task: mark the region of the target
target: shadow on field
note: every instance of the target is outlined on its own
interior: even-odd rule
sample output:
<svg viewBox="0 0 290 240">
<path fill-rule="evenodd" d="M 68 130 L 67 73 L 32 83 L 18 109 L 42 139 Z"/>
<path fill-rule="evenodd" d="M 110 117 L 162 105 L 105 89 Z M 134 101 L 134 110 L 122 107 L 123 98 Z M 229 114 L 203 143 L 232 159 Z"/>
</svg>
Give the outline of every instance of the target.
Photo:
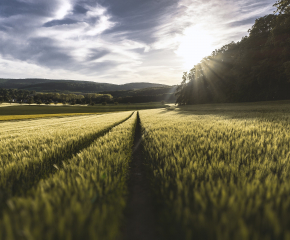
<svg viewBox="0 0 290 240">
<path fill-rule="evenodd" d="M 144 157 L 143 157 L 141 144 L 142 138 L 140 119 L 138 112 L 137 119 L 137 123 L 135 133 L 133 151 L 132 157 L 132 161 L 130 165 L 130 174 L 128 184 L 128 190 L 129 192 L 128 197 L 127 208 L 125 211 L 125 222 L 122 230 L 123 234 L 123 240 L 153 240 L 158 239 L 157 236 L 155 226 L 156 226 L 155 221 L 154 208 L 153 201 L 151 193 L 151 188 L 149 180 L 146 175 L 146 167 L 144 164 Z"/>
</svg>

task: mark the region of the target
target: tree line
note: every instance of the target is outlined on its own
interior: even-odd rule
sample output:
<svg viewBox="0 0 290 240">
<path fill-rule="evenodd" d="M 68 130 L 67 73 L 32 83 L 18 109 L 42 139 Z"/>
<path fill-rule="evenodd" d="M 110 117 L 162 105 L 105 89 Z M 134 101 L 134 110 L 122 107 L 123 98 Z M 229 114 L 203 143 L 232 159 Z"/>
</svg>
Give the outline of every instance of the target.
<svg viewBox="0 0 290 240">
<path fill-rule="evenodd" d="M 33 104 L 31 103 L 42 104 L 60 103 L 67 104 L 89 104 L 93 105 L 103 103 L 101 104 L 134 103 L 163 102 L 161 101 L 171 102 L 175 102 L 175 94 L 174 96 L 175 87 L 162 87 L 158 88 L 149 88 L 137 90 L 119 91 L 108 92 L 94 93 L 80 94 L 66 93 L 37 93 L 34 91 L 11 89 L 0 88 L 0 102 L 20 103 L 24 103 Z"/>
<path fill-rule="evenodd" d="M 139 95 L 131 96 L 119 97 L 114 100 L 119 103 L 140 103 L 157 102 L 163 102 L 161 101 L 169 102 L 173 102 L 175 101 L 175 97 L 174 94 L 158 94 L 156 95 Z"/>
<path fill-rule="evenodd" d="M 116 102 L 123 103 L 129 103 L 127 102 L 136 103 L 157 102 L 165 101 L 168 102 L 175 102 L 176 98 L 174 93 L 176 88 L 175 86 L 169 86 L 167 87 L 154 87 L 139 89 L 125 90 L 113 91 L 109 91 L 99 92 L 102 93 L 107 94 L 111 94 Z"/>
<path fill-rule="evenodd" d="M 31 104 L 34 103 L 41 104 L 43 103 L 48 104 L 52 103 L 75 104 L 88 104 L 107 103 L 113 102 L 113 97 L 109 94 L 99 94 L 95 93 L 81 94 L 76 94 L 68 93 L 70 94 L 60 93 L 37 93 L 34 91 L 21 90 L 13 89 L 4 89 L 0 88 L 0 102 L 4 102 L 27 103 Z"/>
<path fill-rule="evenodd" d="M 187 104 L 213 103 L 228 102 L 239 102 L 262 101 L 290 99 L 290 4 L 290 0 L 280 0 L 275 3 L 276 11 L 272 14 L 256 19 L 255 24 L 248 31 L 250 36 L 245 36 L 238 42 L 232 42 L 217 50 L 213 51 L 211 55 L 204 58 L 188 72 L 184 72 L 181 84 L 178 86 L 175 94 L 177 98 L 176 103 L 180 105 Z"/>
</svg>

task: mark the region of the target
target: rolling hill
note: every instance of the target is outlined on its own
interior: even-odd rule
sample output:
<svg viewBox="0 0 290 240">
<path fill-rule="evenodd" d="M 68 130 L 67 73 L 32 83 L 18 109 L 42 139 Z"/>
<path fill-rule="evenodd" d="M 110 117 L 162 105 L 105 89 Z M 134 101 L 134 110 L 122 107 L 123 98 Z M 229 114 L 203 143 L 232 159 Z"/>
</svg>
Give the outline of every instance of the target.
<svg viewBox="0 0 290 240">
<path fill-rule="evenodd" d="M 121 85 L 105 83 L 101 83 L 86 81 L 64 80 L 37 79 L 0 79 L 0 88 L 13 89 L 20 89 L 33 91 L 40 92 L 71 92 L 90 93 L 94 92 L 95 93 L 107 91 L 121 91 L 134 90 L 148 88 L 165 87 L 169 87 L 168 85 L 152 83 L 140 82 L 142 83 L 130 83 Z"/>
</svg>

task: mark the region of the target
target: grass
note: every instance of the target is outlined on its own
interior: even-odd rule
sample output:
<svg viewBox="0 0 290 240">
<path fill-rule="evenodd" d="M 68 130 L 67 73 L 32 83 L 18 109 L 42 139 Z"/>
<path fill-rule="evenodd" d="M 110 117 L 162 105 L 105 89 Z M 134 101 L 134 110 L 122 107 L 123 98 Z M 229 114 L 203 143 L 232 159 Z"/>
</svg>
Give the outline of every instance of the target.
<svg viewBox="0 0 290 240">
<path fill-rule="evenodd" d="M 1 193 L 0 198 L 0 207 L 3 206 L 5 201 L 10 197 L 24 193 L 37 183 L 40 179 L 45 178 L 56 171 L 54 164 L 58 165 L 91 144 L 96 139 L 111 128 L 128 118 L 133 112 L 122 112 L 120 113 L 106 114 L 99 116 L 83 116 L 58 119 L 46 119 L 18 122 L 4 122 L 0 123 L 0 146 L 1 150 L 0 155 L 0 189 Z"/>
<path fill-rule="evenodd" d="M 271 102 L 236 104 L 211 104 L 177 107 L 170 110 L 164 108 L 139 111 L 143 134 L 142 141 L 143 151 L 156 207 L 156 213 L 160 239 L 203 240 L 273 240 L 290 240 L 290 101 Z M 36 119 L 18 122 L 12 121 L 0 121 L 0 239 L 119 239 L 126 200 L 128 171 L 136 122 L 136 114 L 131 116 L 132 112 L 120 112 L 98 115 L 75 116 L 52 119 Z M 27 106 L 27 108 L 44 110 L 65 108 L 70 109 L 121 109 L 125 106 L 112 106 L 80 107 Z M 147 105 L 139 104 L 135 106 L 125 105 L 130 109 L 147 107 Z"/>
<path fill-rule="evenodd" d="M 93 144 L 76 155 L 66 162 L 55 165 L 56 172 L 48 178 L 41 181 L 23 197 L 13 197 L 7 202 L 8 206 L 4 211 L 0 220 L 0 239 L 10 240 L 19 239 L 45 239 L 49 240 L 62 239 L 104 239 L 113 240 L 120 236 L 120 226 L 122 219 L 122 215 L 126 202 L 126 194 L 127 190 L 126 183 L 129 162 L 131 158 L 131 150 L 133 142 L 134 131 L 136 123 L 136 112 L 130 119 L 112 129 L 104 136 L 97 139 Z M 111 115 L 115 120 L 117 116 Z"/>
<path fill-rule="evenodd" d="M 288 101 L 279 104 L 275 103 L 235 104 L 187 106 L 170 111 L 166 110 L 151 110 L 139 111 L 144 135 L 143 141 L 144 151 L 151 178 L 159 221 L 159 231 L 163 239 L 204 239 L 237 240 L 260 239 L 290 239 L 290 184 L 290 106 Z"/>
</svg>

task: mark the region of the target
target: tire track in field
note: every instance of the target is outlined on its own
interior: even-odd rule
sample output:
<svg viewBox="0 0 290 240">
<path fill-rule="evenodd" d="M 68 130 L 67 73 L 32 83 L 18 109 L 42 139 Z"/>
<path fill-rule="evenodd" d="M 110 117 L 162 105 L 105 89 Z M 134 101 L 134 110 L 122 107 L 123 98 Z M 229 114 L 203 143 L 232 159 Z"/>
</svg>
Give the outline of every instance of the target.
<svg viewBox="0 0 290 240">
<path fill-rule="evenodd" d="M 73 148 L 73 146 L 68 146 L 61 151 L 61 149 L 56 153 L 53 152 L 52 154 L 41 162 L 37 163 L 33 162 L 28 163 L 27 168 L 13 169 L 10 173 L 5 173 L 8 177 L 5 185 L 0 185 L 0 216 L 2 213 L 3 209 L 7 207 L 5 202 L 10 198 L 16 196 L 23 196 L 30 189 L 38 183 L 41 179 L 45 179 L 49 177 L 53 174 L 60 168 L 62 168 L 62 162 L 68 162 L 75 155 L 91 145 L 94 141 L 108 133 L 111 129 L 121 124 L 126 121 L 133 116 L 134 112 L 128 116 L 128 117 L 116 123 L 101 131 L 81 139 L 77 142 L 73 142 L 73 145 L 78 147 Z"/>
<path fill-rule="evenodd" d="M 144 164 L 144 159 L 142 153 L 142 149 L 141 145 L 142 137 L 140 120 L 139 113 L 137 113 L 137 123 L 135 131 L 134 143 L 132 157 L 132 161 L 130 165 L 129 179 L 128 186 L 129 196 L 128 194 L 127 208 L 125 211 L 125 224 L 122 229 L 123 233 L 123 240 L 153 240 L 158 239 L 155 227 L 155 218 L 153 200 L 151 193 L 151 189 L 149 180 L 146 176 L 146 167 Z"/>
</svg>

